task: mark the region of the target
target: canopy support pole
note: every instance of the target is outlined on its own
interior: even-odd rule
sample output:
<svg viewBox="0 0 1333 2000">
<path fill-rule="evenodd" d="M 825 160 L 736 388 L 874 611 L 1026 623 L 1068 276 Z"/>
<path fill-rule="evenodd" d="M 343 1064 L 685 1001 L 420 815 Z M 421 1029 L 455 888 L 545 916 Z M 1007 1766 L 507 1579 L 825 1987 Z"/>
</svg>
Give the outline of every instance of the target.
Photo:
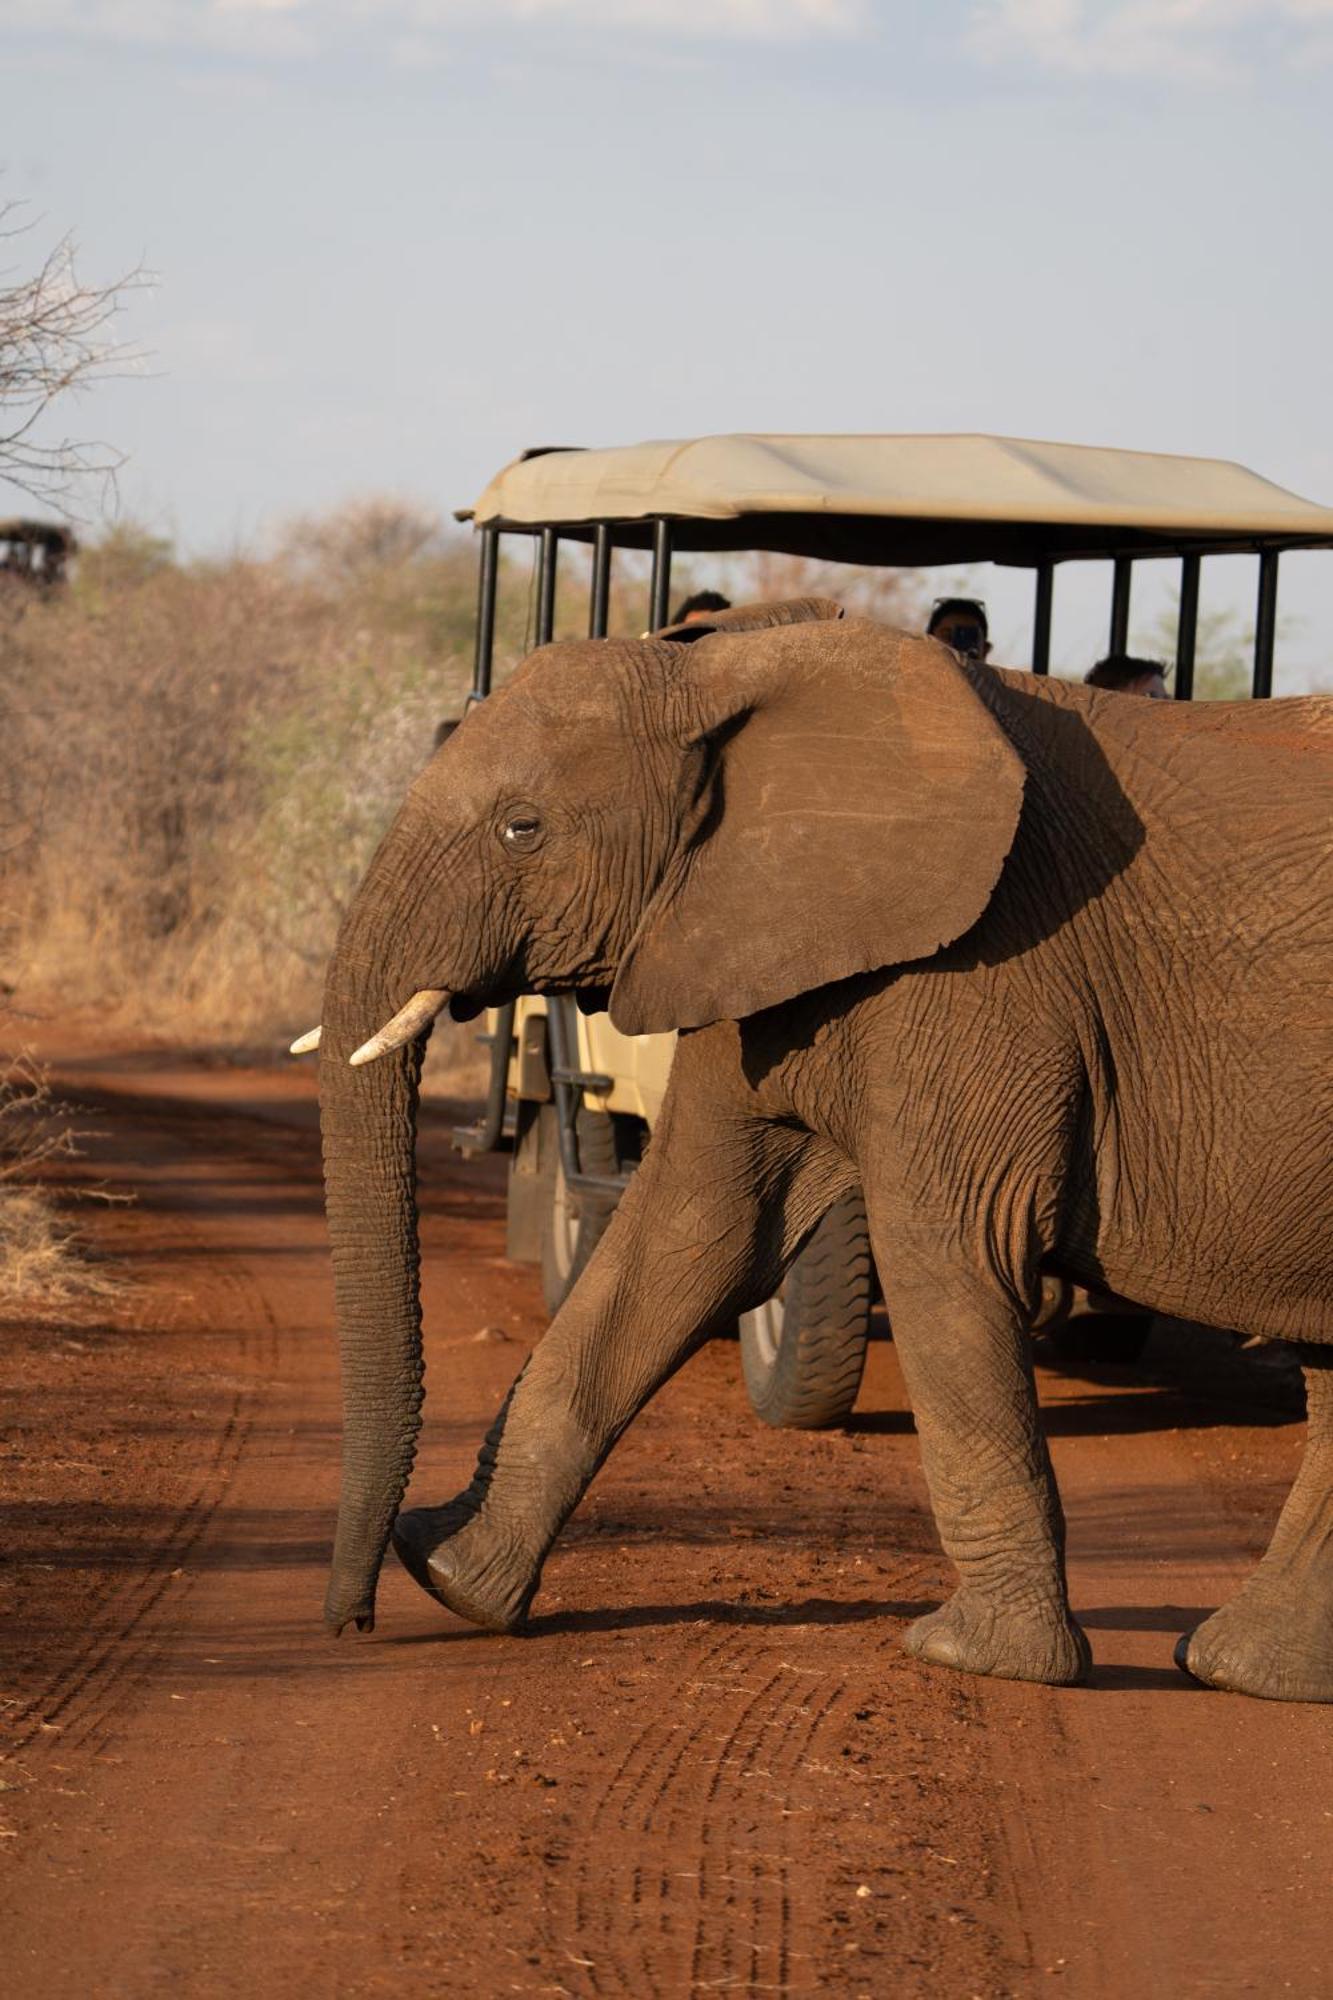
<svg viewBox="0 0 1333 2000">
<path fill-rule="evenodd" d="M 491 686 L 498 571 L 498 550 L 499 530 L 493 526 L 485 526 L 480 531 L 478 578 L 478 595 L 472 700 L 482 700 L 488 696 Z"/>
<path fill-rule="evenodd" d="M 558 535 L 553 527 L 543 527 L 540 535 L 539 550 L 537 622 L 534 644 L 539 647 L 550 642 L 554 633 Z"/>
<path fill-rule="evenodd" d="M 1187 700 L 1192 699 L 1200 588 L 1201 558 L 1197 552 L 1182 555 L 1175 663 L 1175 699 Z"/>
<path fill-rule="evenodd" d="M 1120 556 L 1114 559 L 1112 598 L 1108 650 L 1112 655 L 1128 651 L 1129 624 L 1133 563 L 1130 557 Z"/>
<path fill-rule="evenodd" d="M 605 637 L 607 632 L 613 544 L 611 527 L 607 522 L 597 523 L 594 540 L 589 622 L 589 635 L 592 639 Z"/>
<path fill-rule="evenodd" d="M 1032 669 L 1035 675 L 1048 676 L 1052 622 L 1054 565 L 1049 559 L 1036 564 L 1036 572 L 1032 656 Z"/>
<path fill-rule="evenodd" d="M 1273 667 L 1277 622 L 1279 552 L 1275 549 L 1265 549 L 1260 556 L 1256 616 L 1255 643 L 1252 694 L 1255 699 L 1272 697 Z"/>
<path fill-rule="evenodd" d="M 657 517 L 653 527 L 653 560 L 650 599 L 649 630 L 655 632 L 666 626 L 669 621 L 670 582 L 672 549 L 671 540 L 671 523 L 665 517 Z"/>
</svg>

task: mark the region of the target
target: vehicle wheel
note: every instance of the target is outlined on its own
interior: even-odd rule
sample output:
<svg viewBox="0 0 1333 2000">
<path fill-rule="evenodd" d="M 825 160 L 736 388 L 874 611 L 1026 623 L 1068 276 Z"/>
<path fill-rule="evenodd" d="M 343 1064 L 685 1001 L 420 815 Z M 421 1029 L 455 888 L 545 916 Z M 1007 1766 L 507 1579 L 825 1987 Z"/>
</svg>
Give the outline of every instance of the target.
<svg viewBox="0 0 1333 2000">
<path fill-rule="evenodd" d="M 846 1196 L 829 1211 L 789 1269 L 780 1294 L 740 1319 L 740 1344 L 744 1380 L 754 1411 L 765 1422 L 776 1427 L 816 1429 L 843 1423 L 854 1407 L 862 1376 L 869 1336 L 874 1273 L 865 1205 L 860 1193 Z"/>
<path fill-rule="evenodd" d="M 541 1266 L 543 1293 L 547 1310 L 556 1313 L 604 1232 L 615 1204 L 580 1202 L 567 1185 L 559 1155 L 555 1106 L 543 1106 L 539 1114 L 542 1125 L 539 1141 L 545 1155 L 553 1160 L 550 1201 L 544 1213 L 541 1240 Z M 580 1162 L 586 1171 L 611 1174 L 618 1170 L 615 1124 L 610 1115 L 580 1109 L 577 1123 Z"/>
</svg>

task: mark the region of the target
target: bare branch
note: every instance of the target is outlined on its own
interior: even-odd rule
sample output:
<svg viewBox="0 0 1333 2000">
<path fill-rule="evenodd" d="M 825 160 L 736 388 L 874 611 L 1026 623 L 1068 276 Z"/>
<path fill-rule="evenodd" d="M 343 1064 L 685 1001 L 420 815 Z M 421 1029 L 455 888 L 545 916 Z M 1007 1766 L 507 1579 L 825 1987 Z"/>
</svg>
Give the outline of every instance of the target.
<svg viewBox="0 0 1333 2000">
<path fill-rule="evenodd" d="M 115 326 L 130 293 L 152 282 L 140 268 L 104 285 L 85 282 L 78 273 L 73 242 L 67 237 L 50 250 L 33 276 L 14 277 L 12 271 L 0 271 L 0 481 L 67 513 L 78 482 L 90 476 L 112 481 L 124 455 L 99 442 L 66 434 L 46 442 L 38 432 L 57 400 L 82 394 L 98 382 L 130 371 L 143 356 L 116 338 Z M 0 241 L 24 235 L 31 225 L 21 219 L 20 203 L 0 204 Z"/>
</svg>

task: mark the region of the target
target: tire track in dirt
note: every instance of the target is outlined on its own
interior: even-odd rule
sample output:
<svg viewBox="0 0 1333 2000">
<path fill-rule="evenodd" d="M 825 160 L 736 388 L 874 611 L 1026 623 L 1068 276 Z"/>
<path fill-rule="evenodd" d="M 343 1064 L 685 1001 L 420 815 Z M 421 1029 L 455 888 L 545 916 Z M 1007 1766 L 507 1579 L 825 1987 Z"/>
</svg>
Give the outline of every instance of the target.
<svg viewBox="0 0 1333 2000">
<path fill-rule="evenodd" d="M 757 1962 L 775 1961 L 779 1981 L 785 1981 L 789 1909 L 784 1867 L 777 1907 L 757 1858 L 737 1836 L 739 1819 L 750 1814 L 743 1780 L 771 1772 L 764 1760 L 781 1674 L 767 1669 L 762 1651 L 744 1635 L 734 1634 L 706 1649 L 680 1695 L 694 1713 L 688 1722 L 653 1721 L 639 1732 L 593 1814 L 588 1856 L 600 1849 L 615 1856 L 608 1904 L 627 1913 L 626 1935 L 618 1937 L 614 1927 L 604 1941 L 612 1982 L 590 1981 L 595 1993 L 661 1990 L 677 1977 L 691 1990 L 751 1980 Z M 716 1679 L 714 1673 L 757 1676 L 761 1685 L 752 1688 L 746 1679 Z M 737 1920 L 745 1891 L 749 1892 L 748 1920 Z M 629 1894 L 623 1898 L 616 1891 L 627 1876 Z M 736 1964 L 737 1949 L 749 1962 Z"/>
<path fill-rule="evenodd" d="M 565 1989 L 592 1996 L 650 1993 L 811 1993 L 851 1977 L 879 1980 L 909 1931 L 919 1963 L 995 1992 L 999 1971 L 985 1912 L 989 1865 L 975 1825 L 962 1833 L 975 1886 L 965 1920 L 946 1909 L 937 1913 L 948 1942 L 936 1941 L 916 1910 L 904 1925 L 900 1879 L 914 1851 L 947 1852 L 926 1770 L 943 1749 L 933 1726 L 915 1738 L 880 1707 L 885 1684 L 921 1679 L 896 1653 L 897 1621 L 858 1619 L 855 1664 L 850 1670 L 829 1656 L 828 1634 L 775 1613 L 748 1624 L 727 1619 L 685 1636 L 651 1678 L 671 1683 L 670 1711 L 656 1698 L 607 1773 L 546 1904 L 541 1955 L 552 1964 L 563 1951 Z M 895 1564 L 894 1588 L 912 1595 L 932 1577 L 933 1565 Z M 947 1691 L 955 1704 L 964 1699 L 955 1683 Z"/>
<path fill-rule="evenodd" d="M 229 1413 L 214 1437 L 204 1436 L 188 1494 L 139 1551 L 135 1565 L 109 1579 L 96 1601 L 84 1606 L 85 1632 L 71 1656 L 10 1707 L 7 1736 L 10 1756 L 24 1754 L 47 1737 L 59 1735 L 62 1754 L 98 1748 L 116 1714 L 132 1699 L 161 1659 L 161 1614 L 169 1598 L 180 1595 L 182 1572 L 224 1498 L 248 1438 L 258 1394 L 257 1387 L 235 1391 Z M 261 1292 L 243 1272 L 231 1266 L 216 1273 L 203 1300 L 189 1302 L 189 1320 L 229 1333 L 236 1340 L 239 1365 L 261 1371 L 271 1366 L 278 1334 Z M 207 1250 L 207 1234 L 183 1214 L 158 1209 L 152 1227 L 168 1258 Z M 182 1303 L 166 1291 L 148 1300 L 137 1330 L 162 1335 L 184 1316 Z"/>
</svg>

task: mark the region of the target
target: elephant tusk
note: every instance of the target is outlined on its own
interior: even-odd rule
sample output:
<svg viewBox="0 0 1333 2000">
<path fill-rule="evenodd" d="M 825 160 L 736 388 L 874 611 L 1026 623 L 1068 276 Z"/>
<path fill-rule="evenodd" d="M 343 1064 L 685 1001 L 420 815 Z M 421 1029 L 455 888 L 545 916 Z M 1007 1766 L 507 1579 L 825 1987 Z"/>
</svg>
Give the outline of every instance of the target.
<svg viewBox="0 0 1333 2000">
<path fill-rule="evenodd" d="M 322 1025 L 319 1025 L 296 1039 L 290 1046 L 290 1055 L 299 1056 L 313 1052 L 319 1048 L 322 1034 Z"/>
<path fill-rule="evenodd" d="M 444 1006 L 449 996 L 447 989 L 421 989 L 392 1018 L 387 1024 L 354 1052 L 349 1059 L 351 1065 L 360 1066 L 401 1047 L 413 1040 L 431 1023 Z"/>
</svg>

